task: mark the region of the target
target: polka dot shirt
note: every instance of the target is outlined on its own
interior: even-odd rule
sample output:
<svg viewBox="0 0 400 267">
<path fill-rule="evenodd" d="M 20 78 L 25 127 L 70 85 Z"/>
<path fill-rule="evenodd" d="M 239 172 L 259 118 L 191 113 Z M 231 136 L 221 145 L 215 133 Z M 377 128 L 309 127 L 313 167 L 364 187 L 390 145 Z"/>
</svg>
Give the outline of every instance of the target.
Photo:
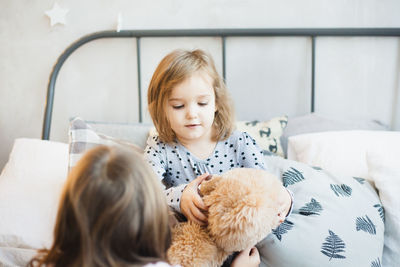
<svg viewBox="0 0 400 267">
<path fill-rule="evenodd" d="M 169 144 L 164 143 L 160 141 L 158 136 L 150 136 L 147 141 L 147 146 L 144 153 L 146 159 L 157 175 L 165 187 L 165 192 L 168 204 L 175 210 L 180 212 L 180 199 L 183 191 L 186 185 L 200 175 L 207 172 L 211 174 L 220 174 L 234 168 L 252 168 L 265 169 L 264 157 L 261 150 L 251 136 L 244 132 L 235 131 L 227 140 L 220 141 L 217 143 L 213 152 L 207 159 L 200 159 L 198 158 L 177 141 Z"/>
</svg>

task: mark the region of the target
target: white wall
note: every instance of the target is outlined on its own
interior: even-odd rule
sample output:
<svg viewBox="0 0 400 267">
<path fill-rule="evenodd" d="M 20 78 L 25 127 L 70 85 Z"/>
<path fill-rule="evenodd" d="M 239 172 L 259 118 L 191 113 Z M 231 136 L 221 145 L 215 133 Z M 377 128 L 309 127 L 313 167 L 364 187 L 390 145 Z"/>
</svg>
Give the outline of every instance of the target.
<svg viewBox="0 0 400 267">
<path fill-rule="evenodd" d="M 400 0 L 306 0 L 302 1 L 294 0 L 279 1 L 267 0 L 209 0 L 205 1 L 163 0 L 113 0 L 58 0 L 59 6 L 70 9 L 67 15 L 67 25 L 50 27 L 49 21 L 44 12 L 52 8 L 54 0 L 31 1 L 27 0 L 0 0 L 0 169 L 6 163 L 14 138 L 23 137 L 40 138 L 48 77 L 59 54 L 72 42 L 84 35 L 95 31 L 115 29 L 118 13 L 122 13 L 124 29 L 175 28 L 240 28 L 262 27 L 266 28 L 287 27 L 400 27 Z M 53 124 L 60 125 L 54 131 L 63 132 L 67 124 L 64 119 L 73 111 L 91 119 L 127 121 L 137 121 L 137 114 L 125 109 L 138 104 L 134 92 L 120 85 L 136 83 L 136 77 L 128 74 L 136 72 L 136 65 L 130 65 L 127 61 L 135 58 L 134 53 L 135 41 L 120 43 L 117 39 L 90 44 L 80 49 L 65 65 L 60 73 L 57 90 Z M 385 79 L 387 73 L 395 73 L 396 63 L 398 68 L 399 57 L 393 59 L 393 53 L 387 52 L 382 56 L 382 60 L 375 62 L 380 55 L 370 59 L 361 59 L 378 65 L 377 69 L 373 70 L 379 81 L 373 86 L 380 86 L 379 80 L 391 88 L 397 88 L 399 81 L 390 76 L 389 80 Z M 378 46 L 390 51 L 399 51 L 398 41 L 374 41 L 369 45 L 365 45 L 361 53 L 376 53 L 373 46 Z M 328 69 L 324 70 L 317 79 L 317 86 L 330 77 L 329 84 L 344 77 L 352 68 L 340 71 L 334 80 L 329 74 L 335 75 Z M 390 117 L 389 111 L 378 108 L 385 106 L 392 95 L 385 95 L 383 99 L 370 115 Z M 307 46 L 303 44 L 304 55 L 299 57 L 296 61 L 298 65 L 308 67 L 308 62 L 304 63 L 309 52 Z M 353 43 L 337 44 L 341 51 L 351 50 L 361 52 Z M 331 59 L 333 53 L 339 52 L 329 49 L 319 51 L 321 58 Z M 340 100 L 340 89 L 336 94 L 321 98 L 323 102 L 332 98 Z M 92 84 L 82 83 L 82 73 L 88 73 Z M 369 72 L 362 71 L 356 75 L 361 82 Z M 374 99 L 367 90 L 363 97 L 371 103 Z M 112 54 L 98 52 L 108 47 L 113 47 Z M 90 59 L 98 63 L 95 69 L 88 63 Z M 300 79 L 299 83 L 307 89 L 308 82 Z M 207 44 L 211 51 L 219 50 L 217 46 Z M 146 68 L 150 70 L 155 63 L 153 58 Z M 103 86 L 113 88 L 112 92 L 102 91 Z M 264 57 L 270 59 L 278 56 L 266 53 Z M 163 51 L 165 47 L 161 45 L 154 50 Z M 149 75 L 144 73 L 144 87 Z M 105 64 L 113 65 L 112 73 Z M 76 102 L 84 102 L 84 105 L 76 106 Z M 380 68 L 388 61 L 389 67 Z M 336 61 L 340 61 L 340 57 L 333 56 Z M 286 91 L 279 91 L 285 97 Z M 399 97 L 399 93 L 394 93 L 395 97 Z M 97 105 L 101 107 L 93 112 Z M 325 41 L 320 41 L 322 48 Z M 297 111 L 304 107 L 297 107 Z"/>
</svg>

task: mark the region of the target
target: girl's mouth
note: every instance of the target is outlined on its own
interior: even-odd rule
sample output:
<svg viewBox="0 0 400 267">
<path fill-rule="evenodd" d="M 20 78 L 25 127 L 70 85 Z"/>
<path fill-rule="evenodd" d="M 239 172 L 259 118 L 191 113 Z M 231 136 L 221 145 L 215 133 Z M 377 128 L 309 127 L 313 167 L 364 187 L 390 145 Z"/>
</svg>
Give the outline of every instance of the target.
<svg viewBox="0 0 400 267">
<path fill-rule="evenodd" d="M 187 124 L 189 125 L 184 125 L 189 128 L 194 128 L 200 125 L 201 124 Z"/>
</svg>

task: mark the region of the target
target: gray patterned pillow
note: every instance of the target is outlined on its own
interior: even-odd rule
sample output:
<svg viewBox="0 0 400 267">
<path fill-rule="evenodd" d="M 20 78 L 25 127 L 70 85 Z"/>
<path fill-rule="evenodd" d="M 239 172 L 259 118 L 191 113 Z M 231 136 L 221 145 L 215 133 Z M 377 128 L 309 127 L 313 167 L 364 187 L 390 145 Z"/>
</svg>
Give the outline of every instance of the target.
<svg viewBox="0 0 400 267">
<path fill-rule="evenodd" d="M 280 140 L 284 130 L 287 124 L 287 116 L 273 118 L 267 121 L 237 121 L 236 126 L 239 131 L 246 132 L 254 139 L 256 140 L 258 146 L 265 151 L 274 153 L 278 155 L 283 157 L 284 155 Z"/>
<path fill-rule="evenodd" d="M 70 123 L 69 134 L 69 161 L 68 165 L 69 169 L 75 166 L 76 164 L 86 151 L 96 146 L 101 145 L 120 145 L 127 146 L 143 154 L 143 149 L 140 147 L 128 141 L 114 138 L 97 132 L 88 124 L 81 118 L 78 117 L 73 119 Z"/>
<path fill-rule="evenodd" d="M 361 178 L 337 176 L 316 167 L 311 167 L 302 163 L 284 159 L 279 157 L 269 156 L 266 161 L 270 171 L 282 179 L 284 185 L 294 193 L 294 202 L 292 214 L 271 234 L 258 244 L 262 262 L 260 266 L 308 266 L 381 266 L 384 236 L 384 211 L 377 193 L 367 181 Z"/>
</svg>

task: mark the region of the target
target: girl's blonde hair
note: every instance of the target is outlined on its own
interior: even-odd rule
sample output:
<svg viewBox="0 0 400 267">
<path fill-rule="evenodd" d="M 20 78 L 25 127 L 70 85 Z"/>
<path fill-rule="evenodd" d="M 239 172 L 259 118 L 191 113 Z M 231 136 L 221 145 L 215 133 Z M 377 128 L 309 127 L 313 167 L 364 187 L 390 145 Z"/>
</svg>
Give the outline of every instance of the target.
<svg viewBox="0 0 400 267">
<path fill-rule="evenodd" d="M 41 250 L 36 258 L 30 262 L 30 266 L 129 266 L 142 266 L 147 263 L 161 260 L 166 261 L 166 253 L 171 241 L 167 205 L 160 184 L 149 167 L 144 161 L 139 153 L 119 147 L 113 147 L 99 146 L 88 152 L 71 172 L 65 185 L 59 208 L 54 231 L 54 241 L 50 250 Z"/>
<path fill-rule="evenodd" d="M 228 138 L 232 132 L 234 127 L 234 115 L 233 106 L 224 82 L 216 70 L 212 57 L 207 53 L 202 50 L 197 49 L 192 51 L 184 50 L 175 50 L 163 58 L 156 69 L 152 77 L 148 90 L 148 108 L 154 124 L 159 134 L 161 141 L 171 143 L 176 138 L 175 134 L 171 128 L 165 111 L 168 99 L 173 88 L 198 71 L 202 71 L 209 75 L 213 82 L 213 86 L 215 97 L 216 110 L 213 125 L 213 137 L 214 141 L 222 140 Z"/>
</svg>

